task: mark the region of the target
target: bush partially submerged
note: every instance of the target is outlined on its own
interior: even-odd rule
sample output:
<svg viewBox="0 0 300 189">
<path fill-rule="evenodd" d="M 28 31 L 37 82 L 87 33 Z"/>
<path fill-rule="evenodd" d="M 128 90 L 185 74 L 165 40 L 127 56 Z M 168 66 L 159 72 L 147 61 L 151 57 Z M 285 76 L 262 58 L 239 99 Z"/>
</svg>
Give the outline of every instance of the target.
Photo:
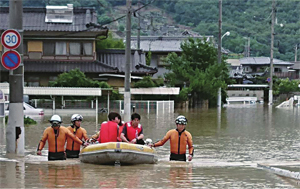
<svg viewBox="0 0 300 189">
<path fill-rule="evenodd" d="M 32 125 L 37 123 L 37 122 L 29 117 L 24 116 L 24 125 Z M 5 122 L 7 125 L 8 120 L 8 116 L 5 116 Z"/>
</svg>

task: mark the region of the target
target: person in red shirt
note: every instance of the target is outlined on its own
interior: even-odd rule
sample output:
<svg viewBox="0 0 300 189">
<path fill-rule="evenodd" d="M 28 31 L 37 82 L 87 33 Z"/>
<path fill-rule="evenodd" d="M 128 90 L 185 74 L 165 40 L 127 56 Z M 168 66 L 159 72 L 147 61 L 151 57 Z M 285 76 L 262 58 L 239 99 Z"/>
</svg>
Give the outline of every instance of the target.
<svg viewBox="0 0 300 189">
<path fill-rule="evenodd" d="M 118 124 L 119 124 L 121 120 L 120 121 L 121 115 L 115 112 L 110 112 L 108 116 L 108 122 L 103 122 L 101 125 L 99 137 L 98 139 L 99 143 L 113 142 L 117 142 L 118 140 L 119 132 L 119 128 Z"/>
<path fill-rule="evenodd" d="M 125 123 L 125 125 L 121 134 L 120 137 L 124 143 L 125 142 L 136 144 L 140 144 L 144 145 L 145 144 L 143 139 L 144 137 L 142 125 L 140 123 L 141 116 L 137 113 L 133 113 L 131 116 L 131 122 L 129 122 Z"/>
</svg>

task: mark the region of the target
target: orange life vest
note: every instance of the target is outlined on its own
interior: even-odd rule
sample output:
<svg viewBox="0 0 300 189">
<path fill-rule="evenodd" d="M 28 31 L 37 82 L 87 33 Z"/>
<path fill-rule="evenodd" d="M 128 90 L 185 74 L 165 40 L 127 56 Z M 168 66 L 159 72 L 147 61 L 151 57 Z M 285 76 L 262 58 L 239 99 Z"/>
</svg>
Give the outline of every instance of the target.
<svg viewBox="0 0 300 189">
<path fill-rule="evenodd" d="M 114 122 L 110 121 L 109 121 L 101 124 L 100 135 L 98 140 L 100 143 L 113 142 L 117 142 L 117 138 L 119 133 L 118 132 L 118 124 Z"/>
<path fill-rule="evenodd" d="M 162 140 L 159 141 L 154 144 L 155 147 L 164 145 L 166 141 L 168 141 L 170 138 L 170 149 L 171 153 L 176 154 L 186 154 L 186 146 L 188 145 L 189 150 L 189 154 L 193 155 L 194 148 L 193 147 L 192 135 L 189 132 L 185 130 L 181 132 L 181 136 L 180 133 L 176 130 L 178 129 L 173 129 L 169 131 L 168 131 Z"/>
<path fill-rule="evenodd" d="M 38 146 L 38 150 L 42 150 L 45 145 L 47 140 L 48 140 L 48 151 L 51 152 L 64 152 L 65 150 L 65 143 L 68 137 L 72 138 L 76 143 L 80 144 L 84 143 L 82 141 L 69 131 L 66 127 L 60 126 L 55 135 L 55 133 L 53 128 L 51 127 L 46 128 L 43 134 L 43 136 Z"/>
<path fill-rule="evenodd" d="M 85 129 L 81 127 L 77 128 L 79 127 L 73 126 L 75 127 L 70 126 L 68 127 L 67 128 L 67 129 L 81 140 L 85 139 L 83 140 L 87 141 L 88 140 L 87 133 Z M 76 143 L 75 142 L 72 138 L 68 137 L 67 138 L 67 145 L 66 149 L 72 151 L 76 151 L 80 150 L 80 146 L 81 146 L 80 144 Z"/>
<path fill-rule="evenodd" d="M 125 124 L 127 132 L 125 137 L 126 137 L 128 141 L 130 141 L 138 137 L 140 134 L 142 130 L 142 125 L 140 124 L 139 123 L 137 127 L 133 127 L 132 124 L 132 122 L 128 122 L 126 123 Z"/>
</svg>

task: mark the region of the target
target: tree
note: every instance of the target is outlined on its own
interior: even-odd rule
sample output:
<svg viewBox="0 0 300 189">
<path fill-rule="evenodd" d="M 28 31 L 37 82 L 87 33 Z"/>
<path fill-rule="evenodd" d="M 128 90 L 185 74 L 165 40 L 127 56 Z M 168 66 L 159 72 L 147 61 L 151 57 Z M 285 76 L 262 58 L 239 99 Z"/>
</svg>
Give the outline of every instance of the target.
<svg viewBox="0 0 300 189">
<path fill-rule="evenodd" d="M 299 86 L 298 88 L 299 82 L 298 80 L 289 80 L 289 78 L 285 78 L 287 79 L 278 79 L 278 80 L 274 82 L 274 95 L 284 94 L 288 94 L 292 92 L 296 92 L 299 91 Z"/>
<path fill-rule="evenodd" d="M 113 88 L 106 82 L 93 81 L 92 79 L 86 77 L 84 73 L 82 72 L 77 68 L 75 69 L 74 69 L 69 72 L 67 72 L 60 74 L 56 80 L 57 81 L 51 81 L 49 82 L 49 86 L 54 87 L 90 87 L 109 88 Z M 116 100 L 121 99 L 121 97 L 117 90 L 113 90 L 111 96 L 110 100 Z M 99 100 L 105 101 L 106 99 L 106 97 L 104 97 Z"/>
<path fill-rule="evenodd" d="M 94 81 L 91 79 L 86 77 L 84 73 L 82 72 L 77 68 L 70 71 L 71 72 L 66 72 L 59 75 L 56 81 L 49 82 L 49 85 L 53 87 L 95 87 L 106 88 L 110 88 L 110 86 L 105 82 Z"/>
<path fill-rule="evenodd" d="M 146 76 L 144 77 L 143 78 L 143 79 L 135 83 L 134 84 L 134 88 L 146 88 L 155 87 L 159 87 L 164 85 L 163 79 L 161 78 L 159 78 L 156 80 L 154 82 L 150 76 Z"/>
<path fill-rule="evenodd" d="M 185 84 L 187 88 L 183 94 L 189 94 L 186 92 L 190 92 L 192 98 L 196 100 L 210 100 L 210 105 L 214 105 L 214 102 L 216 102 L 218 88 L 220 87 L 224 89 L 228 86 L 226 85 L 233 82 L 233 81 L 229 79 L 229 70 L 223 58 L 222 64 L 218 64 L 217 59 L 217 52 L 216 48 L 205 40 L 195 39 L 190 38 L 181 44 L 182 54 L 178 55 L 174 53 L 169 54 L 163 61 L 171 66 L 167 67 L 171 72 L 166 74 L 165 77 L 169 82 L 173 86 L 178 86 L 183 87 Z M 181 99 L 185 98 L 181 95 Z"/>
<path fill-rule="evenodd" d="M 125 49 L 125 45 L 122 39 L 114 39 L 111 32 L 109 32 L 108 37 L 107 39 L 101 39 L 97 41 L 97 49 Z"/>
</svg>

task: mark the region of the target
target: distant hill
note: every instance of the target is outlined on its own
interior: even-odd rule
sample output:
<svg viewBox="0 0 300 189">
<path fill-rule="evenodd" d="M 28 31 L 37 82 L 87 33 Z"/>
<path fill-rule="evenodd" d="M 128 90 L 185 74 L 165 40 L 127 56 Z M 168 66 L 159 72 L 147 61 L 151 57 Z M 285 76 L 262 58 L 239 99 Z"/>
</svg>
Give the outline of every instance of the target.
<svg viewBox="0 0 300 189">
<path fill-rule="evenodd" d="M 248 36 L 250 39 L 250 56 L 270 56 L 271 26 L 271 22 L 272 0 L 223 0 L 222 30 L 224 35 L 225 31 L 230 31 L 230 36 L 223 37 L 223 47 L 235 53 L 244 53 L 246 44 L 248 46 Z M 202 35 L 213 35 L 217 42 L 218 32 L 219 8 L 219 0 L 156 0 L 153 5 L 141 10 L 141 14 L 148 19 L 152 16 L 152 24 L 147 24 L 157 29 L 166 24 L 176 26 L 175 28 L 179 33 L 184 29 L 190 29 Z M 274 58 L 281 59 L 287 61 L 294 61 L 295 55 L 295 47 L 300 41 L 300 0 L 276 0 L 276 19 L 275 30 L 274 53 Z M 136 18 L 133 16 L 133 34 L 137 29 Z M 136 3 L 138 1 L 133 1 L 134 8 L 137 8 Z M 142 33 L 147 35 L 150 33 L 145 31 Z M 121 7 L 120 1 L 116 1 L 120 3 L 116 6 Z M 148 32 L 153 28 L 147 27 Z M 155 10 L 152 6 L 156 6 Z M 125 22 L 120 24 L 125 24 Z"/>
<path fill-rule="evenodd" d="M 166 33 L 159 33 L 160 30 L 165 31 L 172 31 L 168 33 L 174 35 L 181 32 L 185 29 L 189 29 L 202 35 L 213 35 L 217 40 L 218 32 L 218 23 L 219 13 L 218 0 L 156 0 L 152 5 L 140 10 L 142 31 L 142 35 L 166 35 Z M 270 56 L 271 26 L 271 16 L 272 0 L 223 0 L 223 24 L 222 34 L 230 30 L 230 36 L 223 37 L 223 47 L 235 53 L 243 53 L 249 36 L 250 40 L 250 56 Z M 274 58 L 281 59 L 287 61 L 294 61 L 295 51 L 295 46 L 300 43 L 300 0 L 276 0 L 276 16 L 274 52 Z M 112 22 L 112 20 L 116 19 L 125 14 L 126 7 L 126 0 L 42 0 L 38 1 L 34 0 L 24 0 L 24 5 L 28 6 L 32 6 L 36 5 L 41 6 L 48 4 L 53 5 L 65 5 L 72 2 L 76 8 L 82 6 L 87 7 L 92 6 L 96 8 L 99 14 L 98 21 L 103 24 L 107 24 L 110 30 L 116 30 L 125 31 L 125 18 Z M 134 36 L 138 29 L 137 21 L 137 17 L 132 17 L 132 30 Z M 137 7 L 137 0 L 133 0 L 132 4 L 135 10 Z M 0 1 L 0 6 L 8 5 L 8 1 Z M 151 0 L 141 0 L 142 4 L 147 4 Z"/>
</svg>

